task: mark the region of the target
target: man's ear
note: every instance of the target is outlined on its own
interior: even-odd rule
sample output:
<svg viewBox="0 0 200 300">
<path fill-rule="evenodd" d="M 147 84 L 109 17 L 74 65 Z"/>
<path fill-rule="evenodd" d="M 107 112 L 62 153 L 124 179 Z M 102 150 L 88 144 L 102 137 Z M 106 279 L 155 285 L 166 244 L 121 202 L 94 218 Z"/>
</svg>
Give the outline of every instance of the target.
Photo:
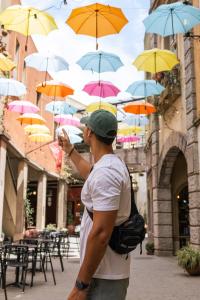
<svg viewBox="0 0 200 300">
<path fill-rule="evenodd" d="M 92 131 L 89 127 L 87 131 L 87 136 L 88 138 L 91 137 L 92 133 Z"/>
</svg>

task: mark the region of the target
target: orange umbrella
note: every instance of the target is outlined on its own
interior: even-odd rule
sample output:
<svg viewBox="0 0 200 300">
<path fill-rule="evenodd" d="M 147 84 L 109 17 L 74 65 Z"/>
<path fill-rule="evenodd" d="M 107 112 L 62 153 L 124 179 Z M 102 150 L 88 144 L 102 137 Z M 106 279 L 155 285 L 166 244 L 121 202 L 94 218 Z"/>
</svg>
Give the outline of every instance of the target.
<svg viewBox="0 0 200 300">
<path fill-rule="evenodd" d="M 21 124 L 30 124 L 28 125 L 38 124 L 42 125 L 46 123 L 45 119 L 40 116 L 40 115 L 32 113 L 26 113 L 17 118 L 17 120 L 21 122 Z"/>
<path fill-rule="evenodd" d="M 147 115 L 156 112 L 156 111 L 155 107 L 151 104 L 147 102 L 137 101 L 130 103 L 124 106 L 123 109 L 126 112 L 134 114 L 143 114 Z"/>
<path fill-rule="evenodd" d="M 52 96 L 56 98 L 57 97 L 61 98 L 65 97 L 74 93 L 74 90 L 69 86 L 63 83 L 62 83 L 52 80 L 41 83 L 42 84 L 37 85 L 36 90 L 36 91 L 43 94 L 44 94 L 48 96 Z"/>
<path fill-rule="evenodd" d="M 120 8 L 109 6 L 111 5 L 105 5 L 97 3 L 91 5 L 80 7 L 72 10 L 72 12 L 66 22 L 75 32 L 77 34 L 90 35 L 88 36 L 96 37 L 96 41 L 98 37 L 102 37 L 107 35 L 119 33 L 124 26 L 128 23 L 127 19 Z M 96 43 L 96 49 L 98 49 L 97 41 Z"/>
</svg>

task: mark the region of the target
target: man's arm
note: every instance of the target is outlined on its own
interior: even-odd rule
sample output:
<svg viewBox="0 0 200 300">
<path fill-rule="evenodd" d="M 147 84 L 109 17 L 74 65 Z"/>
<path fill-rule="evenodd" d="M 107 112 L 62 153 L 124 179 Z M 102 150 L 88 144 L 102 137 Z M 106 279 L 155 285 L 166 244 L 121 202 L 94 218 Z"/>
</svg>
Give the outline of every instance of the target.
<svg viewBox="0 0 200 300">
<path fill-rule="evenodd" d="M 90 282 L 104 255 L 109 241 L 111 236 L 117 215 L 117 210 L 113 211 L 93 211 L 93 225 L 88 237 L 87 242 L 85 256 L 78 275 L 78 280 L 88 283 Z"/>
</svg>

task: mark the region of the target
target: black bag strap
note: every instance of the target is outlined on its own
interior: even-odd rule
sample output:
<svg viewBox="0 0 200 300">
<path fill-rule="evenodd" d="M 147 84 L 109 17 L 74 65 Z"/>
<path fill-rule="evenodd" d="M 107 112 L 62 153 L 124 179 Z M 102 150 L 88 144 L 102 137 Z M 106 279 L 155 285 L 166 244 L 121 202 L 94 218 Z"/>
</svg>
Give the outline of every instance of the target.
<svg viewBox="0 0 200 300">
<path fill-rule="evenodd" d="M 133 192 L 132 181 L 132 177 L 128 168 L 127 164 L 125 164 L 126 167 L 129 175 L 131 188 L 131 209 L 130 216 L 137 214 L 139 214 L 135 201 L 134 190 Z M 87 212 L 91 219 L 92 221 L 93 219 L 93 212 L 89 211 L 87 207 L 86 208 Z M 90 173 L 91 173 L 93 169 L 93 165 L 90 171 Z"/>
</svg>

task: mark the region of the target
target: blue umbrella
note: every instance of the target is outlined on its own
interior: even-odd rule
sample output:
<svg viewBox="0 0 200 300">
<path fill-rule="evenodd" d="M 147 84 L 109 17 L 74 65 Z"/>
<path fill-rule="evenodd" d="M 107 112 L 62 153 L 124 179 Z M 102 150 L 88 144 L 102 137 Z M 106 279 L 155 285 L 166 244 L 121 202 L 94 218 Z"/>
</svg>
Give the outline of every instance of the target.
<svg viewBox="0 0 200 300">
<path fill-rule="evenodd" d="M 26 94 L 26 87 L 23 83 L 13 79 L 1 78 L 0 79 L 0 96 L 14 96 L 19 97 Z"/>
<path fill-rule="evenodd" d="M 173 35 L 179 33 L 186 33 L 196 25 L 200 23 L 200 9 L 196 8 L 189 4 L 178 2 L 175 3 L 160 5 L 157 9 L 148 16 L 143 22 L 146 28 L 146 32 L 158 34 L 162 36 L 166 36 Z"/>
<path fill-rule="evenodd" d="M 125 119 L 122 121 L 130 126 L 144 126 L 148 124 L 149 122 L 148 118 L 144 116 L 140 115 L 136 115 L 127 113 Z"/>
<path fill-rule="evenodd" d="M 78 60 L 77 64 L 79 64 L 83 70 L 90 70 L 99 73 L 106 72 L 110 72 L 108 71 L 114 72 L 123 65 L 123 64 L 120 58 L 116 55 L 111 53 L 107 53 L 102 51 L 97 51 L 99 52 L 90 52 L 86 54 Z"/>
<path fill-rule="evenodd" d="M 34 68 L 40 71 L 51 72 L 57 72 L 70 69 L 69 68 L 69 65 L 62 57 L 54 55 L 44 55 L 40 53 L 33 53 L 25 58 L 26 66 Z"/>
<path fill-rule="evenodd" d="M 49 103 L 45 106 L 45 110 L 51 113 L 56 114 L 72 114 L 76 113 L 77 109 L 74 107 L 70 105 L 63 101 L 53 101 Z"/>
<path fill-rule="evenodd" d="M 139 97 L 147 97 L 155 95 L 160 95 L 163 90 L 164 92 L 165 87 L 164 87 L 158 83 L 157 84 L 155 80 L 140 80 L 135 82 L 128 87 L 126 91 L 134 96 Z"/>
</svg>

